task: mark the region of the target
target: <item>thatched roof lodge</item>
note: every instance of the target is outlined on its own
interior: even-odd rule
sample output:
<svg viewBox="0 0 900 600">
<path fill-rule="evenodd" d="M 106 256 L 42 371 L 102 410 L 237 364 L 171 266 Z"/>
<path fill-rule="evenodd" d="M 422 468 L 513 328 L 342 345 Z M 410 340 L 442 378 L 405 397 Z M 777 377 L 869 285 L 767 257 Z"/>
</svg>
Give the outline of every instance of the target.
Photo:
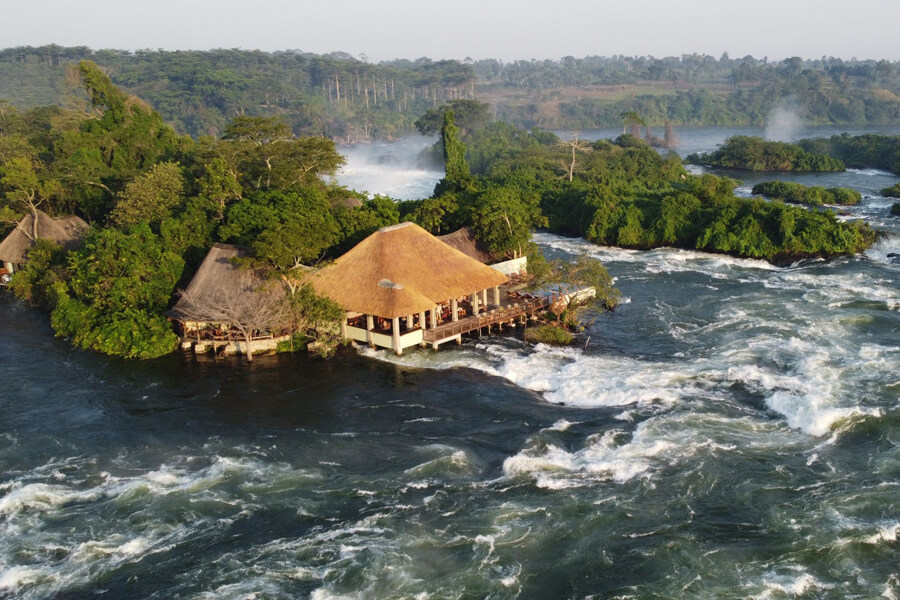
<svg viewBox="0 0 900 600">
<path fill-rule="evenodd" d="M 233 245 L 218 243 L 213 245 L 188 286 L 182 293 L 180 299 L 167 316 L 178 324 L 185 348 L 192 346 L 199 353 L 211 348 L 222 353 L 244 353 L 252 360 L 252 353 L 264 350 L 273 350 L 279 341 L 290 337 L 290 319 L 283 307 L 284 289 L 277 283 L 266 278 L 263 271 L 238 264 L 237 259 L 249 256 L 245 249 Z"/>
<path fill-rule="evenodd" d="M 460 251 L 468 256 L 485 264 L 488 264 L 499 261 L 499 257 L 485 248 L 483 244 L 477 240 L 472 230 L 468 227 L 463 227 L 448 234 L 437 236 L 437 239 L 447 244 Z"/>
<path fill-rule="evenodd" d="M 30 212 L 16 225 L 15 229 L 4 238 L 0 244 L 0 265 L 10 274 L 19 269 L 27 262 L 27 254 L 37 239 L 48 239 L 56 242 L 65 248 L 70 249 L 78 245 L 89 225 L 77 216 L 70 216 L 59 218 L 53 218 L 42 211 L 36 209 L 34 213 Z"/>
<path fill-rule="evenodd" d="M 334 262 L 311 276 L 310 282 L 318 293 L 330 297 L 347 312 L 342 327 L 344 337 L 391 349 L 400 355 L 405 348 L 424 343 L 424 330 L 436 327 L 443 321 L 457 321 L 461 316 L 478 314 L 488 308 L 488 290 L 493 290 L 493 305 L 500 305 L 499 286 L 507 282 L 508 276 L 470 257 L 432 235 L 414 223 L 406 222 L 376 231 Z"/>
</svg>

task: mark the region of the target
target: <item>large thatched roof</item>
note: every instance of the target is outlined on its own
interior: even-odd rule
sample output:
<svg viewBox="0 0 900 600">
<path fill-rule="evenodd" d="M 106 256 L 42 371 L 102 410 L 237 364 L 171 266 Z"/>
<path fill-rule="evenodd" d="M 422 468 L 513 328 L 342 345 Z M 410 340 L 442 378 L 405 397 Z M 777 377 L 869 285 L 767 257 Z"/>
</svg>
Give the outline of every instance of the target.
<svg viewBox="0 0 900 600">
<path fill-rule="evenodd" d="M 42 211 L 37 210 L 37 239 L 47 239 L 55 241 L 64 247 L 70 249 L 78 243 L 88 228 L 88 224 L 76 216 L 69 216 L 61 218 L 52 218 Z M 15 229 L 0 243 L 0 262 L 10 262 L 14 264 L 25 264 L 28 250 L 33 246 L 34 219 L 30 211 L 17 225 Z"/>
<path fill-rule="evenodd" d="M 454 232 L 436 237 L 441 241 L 460 251 L 468 256 L 481 262 L 487 264 L 497 261 L 497 257 L 485 248 L 475 237 L 472 231 L 467 227 L 462 227 Z"/>
<path fill-rule="evenodd" d="M 279 286 L 266 279 L 261 271 L 253 268 L 245 268 L 235 263 L 233 259 L 247 257 L 246 249 L 216 242 L 210 250 L 178 302 L 168 314 L 177 319 L 185 318 L 193 320 L 196 305 L 212 306 L 222 302 L 225 298 L 230 302 L 235 302 L 236 296 L 247 296 L 259 293 L 275 294 L 281 291 Z"/>
<path fill-rule="evenodd" d="M 317 292 L 328 296 L 347 310 L 387 317 L 397 317 L 429 310 L 442 301 L 501 285 L 507 281 L 506 276 L 442 242 L 417 225 L 408 222 L 381 229 L 368 237 L 333 263 L 311 276 L 310 280 Z"/>
</svg>

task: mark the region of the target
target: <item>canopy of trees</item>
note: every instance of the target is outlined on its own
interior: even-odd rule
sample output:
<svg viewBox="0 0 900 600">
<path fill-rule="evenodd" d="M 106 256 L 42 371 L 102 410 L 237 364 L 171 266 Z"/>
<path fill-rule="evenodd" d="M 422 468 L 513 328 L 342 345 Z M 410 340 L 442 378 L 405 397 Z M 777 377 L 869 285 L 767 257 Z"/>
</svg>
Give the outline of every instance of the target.
<svg viewBox="0 0 900 600">
<path fill-rule="evenodd" d="M 760 137 L 746 136 L 732 136 L 715 152 L 700 154 L 692 154 L 686 157 L 686 162 L 722 168 L 761 171 L 830 172 L 846 170 L 843 162 L 824 154 L 813 154 L 796 144 L 766 140 Z"/>
<path fill-rule="evenodd" d="M 477 128 L 485 115 L 475 102 L 472 122 L 462 102 L 490 99 L 489 117 L 527 128 L 572 129 L 622 126 L 622 113 L 635 112 L 649 125 L 763 125 L 772 109 L 787 98 L 808 124 L 887 124 L 900 122 L 898 62 L 829 58 L 806 60 L 794 57 L 779 61 L 747 56 L 736 58 L 691 54 L 670 57 L 614 56 L 504 62 L 492 59 L 465 61 L 400 60 L 375 64 L 342 52 L 320 55 L 295 51 L 268 53 L 250 50 L 222 49 L 207 51 L 98 50 L 50 45 L 0 50 L 0 96 L 21 109 L 51 105 L 71 107 L 88 102 L 75 77 L 66 77 L 66 70 L 82 60 L 92 60 L 113 75 L 120 88 L 149 102 L 175 130 L 194 137 L 221 135 L 234 115 L 278 116 L 297 134 L 349 141 L 378 137 L 387 138 L 412 129 L 415 122 L 423 132 L 437 132 L 445 107 L 455 110 L 462 133 Z"/>
<path fill-rule="evenodd" d="M 766 196 L 793 203 L 819 205 L 825 204 L 838 205 L 854 205 L 859 203 L 861 199 L 861 193 L 853 189 L 837 187 L 829 188 L 818 186 L 806 186 L 798 183 L 775 181 L 757 183 L 752 189 L 752 193 Z"/>
<path fill-rule="evenodd" d="M 36 205 L 52 215 L 79 214 L 93 226 L 82 248 L 68 253 L 45 243 L 35 245 L 30 266 L 14 275 L 12 287 L 19 296 L 50 309 L 53 329 L 79 346 L 123 357 L 148 358 L 171 351 L 177 340 L 162 315 L 214 242 L 237 243 L 249 248 L 251 266 L 266 269 L 286 292 L 286 312 L 275 306 L 273 314 L 290 315 L 297 327 L 334 316 L 340 312 L 303 286 L 295 267 L 338 256 L 378 228 L 410 218 L 437 234 L 468 225 L 495 256 L 520 256 L 529 252 L 531 231 L 537 228 L 584 236 L 598 243 L 641 249 L 667 245 L 782 261 L 859 252 L 875 237 L 867 227 L 838 221 L 830 211 L 812 211 L 762 200 L 734 198 L 732 179 L 687 174 L 677 155 L 661 156 L 642 139 L 626 134 L 613 141 L 567 143 L 547 132 L 521 129 L 504 123 L 477 124 L 464 136 L 449 110 L 442 112 L 440 149 L 446 158 L 447 175 L 436 187 L 433 198 L 401 203 L 379 195 L 371 199 L 336 185 L 330 177 L 343 162 L 331 138 L 295 136 L 286 122 L 270 115 L 242 115 L 223 125 L 221 138 L 180 136 L 146 103 L 121 91 L 97 64 L 84 60 L 68 73 L 85 91 L 81 108 L 43 107 L 22 112 L 0 104 L 0 226 L 8 228 Z M 579 267 L 567 275 L 603 281 L 605 272 Z M 340 76 L 331 93 L 351 94 Z"/>
</svg>

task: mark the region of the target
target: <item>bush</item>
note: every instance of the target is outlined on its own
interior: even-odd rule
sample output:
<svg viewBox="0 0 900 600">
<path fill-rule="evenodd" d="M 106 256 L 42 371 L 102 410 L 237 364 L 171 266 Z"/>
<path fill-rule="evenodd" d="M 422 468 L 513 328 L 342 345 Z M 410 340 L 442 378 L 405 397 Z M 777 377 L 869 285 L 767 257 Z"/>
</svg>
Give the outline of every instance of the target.
<svg viewBox="0 0 900 600">
<path fill-rule="evenodd" d="M 890 213 L 890 215 L 895 216 L 900 216 L 900 202 L 898 202 L 893 204 Z"/>
<path fill-rule="evenodd" d="M 536 328 L 526 329 L 524 336 L 525 340 L 532 343 L 543 343 L 553 345 L 570 345 L 574 340 L 574 335 L 564 328 L 552 325 L 544 325 Z"/>
</svg>

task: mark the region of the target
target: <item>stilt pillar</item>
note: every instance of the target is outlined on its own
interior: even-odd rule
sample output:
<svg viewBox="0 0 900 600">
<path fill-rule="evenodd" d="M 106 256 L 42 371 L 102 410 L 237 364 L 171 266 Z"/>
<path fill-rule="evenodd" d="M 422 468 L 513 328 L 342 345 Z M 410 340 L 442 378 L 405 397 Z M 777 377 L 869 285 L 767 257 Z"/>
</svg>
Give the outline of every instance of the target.
<svg viewBox="0 0 900 600">
<path fill-rule="evenodd" d="M 426 315 L 426 311 L 423 311 L 419 313 L 419 325 L 420 329 L 426 329 L 427 327 Z"/>
<path fill-rule="evenodd" d="M 488 305 L 488 293 L 487 289 L 483 289 L 481 293 L 482 301 L 482 305 L 486 308 Z"/>
<path fill-rule="evenodd" d="M 500 290 L 499 286 L 495 286 L 493 289 L 493 304 L 499 307 L 501 303 L 500 298 Z"/>
<path fill-rule="evenodd" d="M 479 305 L 479 301 L 478 292 L 472 294 L 471 298 L 472 308 L 472 315 L 474 316 L 478 314 Z"/>
<path fill-rule="evenodd" d="M 402 354 L 402 349 L 400 343 L 400 317 L 392 317 L 392 341 L 393 349 L 398 356 Z"/>
<path fill-rule="evenodd" d="M 366 327 L 367 331 L 366 340 L 368 344 L 371 348 L 375 348 L 374 337 L 372 332 L 374 328 L 374 316 L 367 314 L 366 317 Z"/>
<path fill-rule="evenodd" d="M 451 300 L 451 313 L 452 311 L 451 320 L 454 321 L 458 321 L 458 302 L 456 297 Z"/>
</svg>

